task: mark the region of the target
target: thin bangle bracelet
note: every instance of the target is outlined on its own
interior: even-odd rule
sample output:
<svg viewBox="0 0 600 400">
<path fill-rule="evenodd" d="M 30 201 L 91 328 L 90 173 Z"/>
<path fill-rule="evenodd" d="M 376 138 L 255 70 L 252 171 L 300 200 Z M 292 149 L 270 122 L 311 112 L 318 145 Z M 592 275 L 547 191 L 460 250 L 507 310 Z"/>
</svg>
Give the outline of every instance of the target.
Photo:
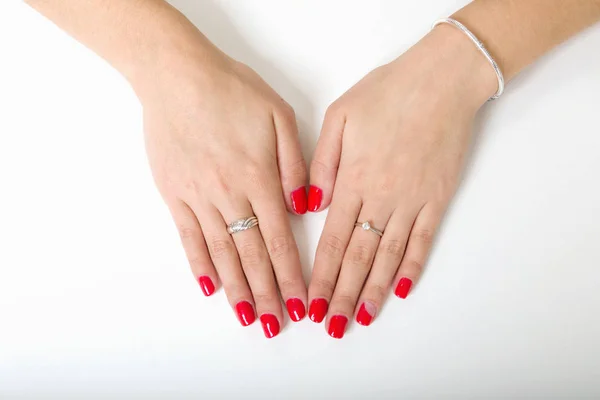
<svg viewBox="0 0 600 400">
<path fill-rule="evenodd" d="M 432 29 L 438 25 L 444 23 L 454 26 L 459 29 L 468 36 L 471 41 L 476 45 L 479 50 L 485 57 L 493 68 L 497 76 L 498 83 L 498 87 L 497 91 L 488 101 L 497 99 L 501 96 L 504 90 L 505 83 L 503 75 L 499 67 L 488 51 L 480 40 L 467 28 L 461 23 L 451 18 L 438 19 L 433 25 Z"/>
</svg>

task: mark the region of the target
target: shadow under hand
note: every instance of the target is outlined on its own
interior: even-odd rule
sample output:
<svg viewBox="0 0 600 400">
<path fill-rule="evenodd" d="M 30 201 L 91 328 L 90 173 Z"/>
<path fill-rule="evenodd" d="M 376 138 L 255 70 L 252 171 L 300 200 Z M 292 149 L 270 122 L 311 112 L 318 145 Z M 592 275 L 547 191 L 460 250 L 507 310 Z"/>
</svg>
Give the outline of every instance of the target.
<svg viewBox="0 0 600 400">
<path fill-rule="evenodd" d="M 309 122 L 313 120 L 314 110 L 306 95 L 299 90 L 277 66 L 278 59 L 267 59 L 258 49 L 254 49 L 240 33 L 229 17 L 217 3 L 213 0 L 192 1 L 186 0 L 168 0 L 170 4 L 174 6 L 188 18 L 207 38 L 228 55 L 252 68 L 283 98 L 293 107 L 296 113 L 302 150 L 305 157 L 314 146 L 309 141 L 310 135 L 301 135 L 310 129 Z M 308 250 L 308 237 L 302 217 L 290 215 L 292 226 L 298 246 L 305 281 L 308 282 L 312 268 L 309 264 Z"/>
</svg>

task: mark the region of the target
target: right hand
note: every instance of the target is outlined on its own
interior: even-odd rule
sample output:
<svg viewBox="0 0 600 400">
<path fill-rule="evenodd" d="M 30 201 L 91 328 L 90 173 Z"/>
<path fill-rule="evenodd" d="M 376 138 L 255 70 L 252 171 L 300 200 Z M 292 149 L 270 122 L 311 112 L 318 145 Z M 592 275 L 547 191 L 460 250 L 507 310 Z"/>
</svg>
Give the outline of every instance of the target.
<svg viewBox="0 0 600 400">
<path fill-rule="evenodd" d="M 294 112 L 252 69 L 228 57 L 198 34 L 197 46 L 181 51 L 181 57 L 170 57 L 164 68 L 154 71 L 136 89 L 143 105 L 147 152 L 155 181 L 175 220 L 191 268 L 205 295 L 211 295 L 220 282 L 242 325 L 249 325 L 259 316 L 266 336 L 270 338 L 279 333 L 283 316 L 278 287 L 292 320 L 298 321 L 304 317 L 307 293 L 301 270 L 298 251 L 285 208 L 300 214 L 306 212 L 306 165 L 300 149 Z M 227 223 L 253 215 L 258 218 L 260 226 L 232 235 L 227 232 Z"/>
</svg>

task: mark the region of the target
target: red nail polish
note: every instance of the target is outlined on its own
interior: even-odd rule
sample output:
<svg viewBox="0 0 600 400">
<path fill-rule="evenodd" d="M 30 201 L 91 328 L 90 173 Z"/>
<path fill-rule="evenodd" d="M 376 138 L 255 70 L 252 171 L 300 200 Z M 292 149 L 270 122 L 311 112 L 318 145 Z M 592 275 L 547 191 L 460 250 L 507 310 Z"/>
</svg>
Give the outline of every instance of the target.
<svg viewBox="0 0 600 400">
<path fill-rule="evenodd" d="M 321 206 L 322 199 L 322 195 L 323 193 L 321 189 L 315 186 L 311 185 L 309 189 L 308 200 L 308 210 L 312 212 L 316 212 Z"/>
<path fill-rule="evenodd" d="M 291 194 L 291 202 L 293 210 L 298 214 L 302 215 L 306 213 L 307 209 L 307 195 L 305 186 L 294 190 Z"/>
<path fill-rule="evenodd" d="M 376 311 L 376 307 L 371 303 L 367 302 L 363 302 L 358 312 L 356 317 L 356 321 L 361 325 L 366 326 L 370 325 L 374 317 Z"/>
<path fill-rule="evenodd" d="M 408 278 L 404 277 L 402 278 L 401 278 L 395 290 L 395 295 L 400 298 L 405 299 L 407 296 L 410 290 L 412 285 L 412 281 Z"/>
<path fill-rule="evenodd" d="M 331 318 L 329 327 L 328 332 L 331 337 L 339 339 L 343 338 L 346 325 L 349 320 L 344 316 L 340 315 L 336 315 Z"/>
<path fill-rule="evenodd" d="M 252 306 L 249 302 L 245 301 L 241 301 L 236 304 L 235 308 L 240 322 L 243 326 L 247 326 L 251 324 L 255 321 L 255 315 L 254 310 Z"/>
<path fill-rule="evenodd" d="M 206 276 L 201 276 L 198 278 L 198 282 L 205 296 L 209 296 L 213 294 L 215 290 L 215 287 L 210 277 Z"/>
<path fill-rule="evenodd" d="M 293 322 L 298 322 L 304 318 L 306 313 L 304 304 L 301 299 L 295 298 L 291 298 L 287 300 L 286 305 L 289 315 Z"/>
<path fill-rule="evenodd" d="M 310 305 L 309 310 L 309 317 L 313 322 L 318 323 L 322 322 L 327 312 L 328 308 L 328 301 L 322 298 L 318 298 L 313 300 Z"/>
<path fill-rule="evenodd" d="M 267 338 L 273 338 L 278 334 L 280 330 L 280 326 L 278 321 L 276 317 L 272 314 L 263 314 L 260 318 L 264 333 Z"/>
</svg>

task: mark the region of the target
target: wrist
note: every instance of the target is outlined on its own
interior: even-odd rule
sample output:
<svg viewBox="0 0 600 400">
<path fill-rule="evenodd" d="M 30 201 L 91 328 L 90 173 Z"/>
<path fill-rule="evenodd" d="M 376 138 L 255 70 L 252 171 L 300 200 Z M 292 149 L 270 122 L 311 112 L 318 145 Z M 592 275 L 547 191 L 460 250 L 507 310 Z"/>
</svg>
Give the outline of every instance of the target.
<svg viewBox="0 0 600 400">
<path fill-rule="evenodd" d="M 183 14 L 167 4 L 167 8 L 161 11 L 160 15 L 155 15 L 152 22 L 139 31 L 139 40 L 135 40 L 136 44 L 130 48 L 129 55 L 117 67 L 130 83 L 137 94 L 141 98 L 154 91 L 157 85 L 171 85 L 176 86 L 184 77 L 196 77 L 200 79 L 205 79 L 216 69 L 224 70 L 234 61 L 214 46 Z"/>
<path fill-rule="evenodd" d="M 468 37 L 457 28 L 442 23 L 436 27 L 411 48 L 406 55 L 417 58 L 412 62 L 421 70 L 426 72 L 427 85 L 432 85 L 440 95 L 450 96 L 459 101 L 459 104 L 469 107 L 476 111 L 492 96 L 496 93 L 498 86 L 497 76 L 493 68 L 485 57 Z"/>
</svg>

